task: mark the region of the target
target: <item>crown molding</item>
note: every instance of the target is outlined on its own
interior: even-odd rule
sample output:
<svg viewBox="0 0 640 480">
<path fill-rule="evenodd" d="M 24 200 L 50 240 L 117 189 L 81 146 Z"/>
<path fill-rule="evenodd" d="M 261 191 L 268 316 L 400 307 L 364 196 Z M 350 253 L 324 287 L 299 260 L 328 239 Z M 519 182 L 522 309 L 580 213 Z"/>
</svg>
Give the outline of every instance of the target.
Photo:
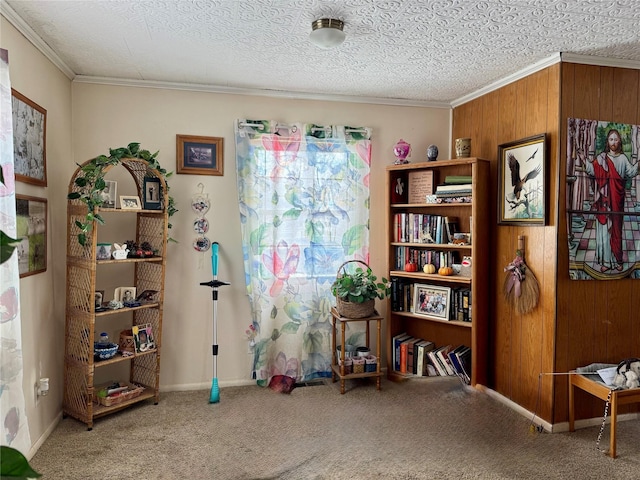
<svg viewBox="0 0 640 480">
<path fill-rule="evenodd" d="M 42 39 L 10 6 L 6 2 L 0 1 L 0 14 L 10 23 L 49 60 L 71 80 L 75 78 L 76 74 Z"/>
<path fill-rule="evenodd" d="M 516 81 L 526 77 L 534 73 L 557 63 L 561 62 L 561 53 L 556 53 L 552 55 L 501 79 L 471 93 L 451 102 L 450 107 L 454 108 L 505 86 Z"/>
<path fill-rule="evenodd" d="M 127 79 L 78 75 L 73 79 L 74 83 L 100 84 L 105 85 L 145 88 L 153 88 L 227 94 L 261 96 L 292 99 L 371 104 L 398 106 L 404 106 L 438 108 L 450 108 L 449 102 L 437 102 L 401 99 L 339 95 L 315 94 L 316 93 L 243 88 L 215 86 L 216 85 L 195 84 Z"/>
<path fill-rule="evenodd" d="M 599 66 L 622 68 L 640 69 L 640 61 L 601 57 L 569 53 L 561 53 L 562 62 L 571 63 L 575 63 Z"/>
</svg>

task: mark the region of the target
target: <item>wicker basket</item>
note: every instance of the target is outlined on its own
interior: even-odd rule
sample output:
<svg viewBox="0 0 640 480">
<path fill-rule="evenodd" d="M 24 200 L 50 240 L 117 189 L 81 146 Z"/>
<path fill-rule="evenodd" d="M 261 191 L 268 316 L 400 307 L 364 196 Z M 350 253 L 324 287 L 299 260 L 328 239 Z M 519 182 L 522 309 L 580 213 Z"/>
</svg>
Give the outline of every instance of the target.
<svg viewBox="0 0 640 480">
<path fill-rule="evenodd" d="M 117 395 L 110 397 L 102 397 L 97 395 L 97 392 L 105 386 L 96 386 L 94 396 L 94 402 L 104 406 L 110 406 L 118 404 L 137 397 L 144 391 L 144 387 L 126 382 L 120 382 L 120 387 L 128 387 L 128 389 Z"/>
<path fill-rule="evenodd" d="M 338 312 L 342 317 L 355 319 L 368 317 L 374 314 L 375 308 L 375 300 L 373 299 L 360 303 L 356 303 L 345 301 L 340 297 L 336 297 L 336 308 Z M 366 263 L 359 260 L 350 260 L 343 263 L 338 269 L 337 278 L 341 278 L 342 274 L 339 272 L 344 269 L 344 274 L 346 274 L 345 266 L 349 263 L 360 263 L 368 269 L 369 267 Z"/>
</svg>

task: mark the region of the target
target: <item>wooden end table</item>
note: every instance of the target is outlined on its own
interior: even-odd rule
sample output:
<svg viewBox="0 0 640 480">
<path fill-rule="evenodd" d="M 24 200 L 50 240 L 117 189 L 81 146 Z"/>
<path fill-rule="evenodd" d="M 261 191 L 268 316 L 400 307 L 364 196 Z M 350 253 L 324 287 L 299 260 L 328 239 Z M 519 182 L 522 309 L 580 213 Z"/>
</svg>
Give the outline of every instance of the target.
<svg viewBox="0 0 640 480">
<path fill-rule="evenodd" d="M 381 323 L 384 317 L 380 316 L 375 310 L 372 316 L 361 318 L 352 318 L 342 317 L 338 312 L 334 306 L 331 310 L 332 317 L 331 321 L 332 329 L 332 366 L 332 381 L 334 382 L 340 379 L 341 385 L 341 394 L 345 394 L 345 380 L 349 379 L 369 377 L 376 377 L 376 382 L 377 390 L 381 390 L 381 379 L 382 375 L 381 370 Z M 375 321 L 377 325 L 377 337 L 375 354 L 377 358 L 376 371 L 370 372 L 346 374 L 344 369 L 345 357 L 345 329 L 348 322 L 366 321 L 366 333 L 365 335 L 366 347 L 370 348 L 370 322 Z M 341 349 L 339 363 L 336 352 L 336 330 L 339 323 L 341 330 Z"/>
<path fill-rule="evenodd" d="M 613 390 L 603 383 L 595 381 L 585 376 L 572 371 L 569 377 L 569 429 L 571 432 L 575 431 L 574 389 L 579 388 L 604 401 L 610 401 L 610 443 L 609 454 L 612 458 L 616 458 L 616 435 L 618 407 L 621 405 L 640 403 L 640 388 L 620 390 Z"/>
</svg>

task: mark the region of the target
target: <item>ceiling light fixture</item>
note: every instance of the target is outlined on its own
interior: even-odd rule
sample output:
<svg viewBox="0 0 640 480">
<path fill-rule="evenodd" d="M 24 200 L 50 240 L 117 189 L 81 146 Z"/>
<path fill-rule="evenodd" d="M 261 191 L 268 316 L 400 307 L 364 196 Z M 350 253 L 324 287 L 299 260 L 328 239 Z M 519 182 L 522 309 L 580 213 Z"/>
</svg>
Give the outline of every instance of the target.
<svg viewBox="0 0 640 480">
<path fill-rule="evenodd" d="M 309 36 L 310 41 L 315 45 L 321 48 L 326 49 L 332 48 L 337 46 L 344 42 L 346 35 L 343 31 L 344 23 L 340 20 L 336 19 L 324 18 L 313 21 L 312 24 L 312 31 Z"/>
</svg>

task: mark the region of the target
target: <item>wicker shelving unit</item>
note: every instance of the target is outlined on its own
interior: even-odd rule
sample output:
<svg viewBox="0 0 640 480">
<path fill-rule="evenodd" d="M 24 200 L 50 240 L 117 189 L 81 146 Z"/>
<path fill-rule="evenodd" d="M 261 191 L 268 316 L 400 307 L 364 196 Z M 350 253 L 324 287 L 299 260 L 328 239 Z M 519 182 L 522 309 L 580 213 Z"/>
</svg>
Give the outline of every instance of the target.
<svg viewBox="0 0 640 480">
<path fill-rule="evenodd" d="M 95 211 L 102 216 L 123 215 L 136 222 L 136 243 L 149 242 L 157 251 L 156 256 L 145 258 L 129 258 L 122 260 L 98 260 L 96 256 L 98 239 L 101 230 L 109 229 L 109 220 L 103 226 L 94 220 L 92 228 L 88 233 L 85 246 L 80 245 L 77 236 L 80 232 L 76 222 L 83 222 L 87 213 L 87 206 L 79 200 L 68 200 L 67 215 L 67 271 L 63 413 L 86 423 L 90 431 L 93 427 L 94 419 L 115 412 L 133 404 L 153 398 L 156 404 L 159 400 L 160 353 L 162 342 L 162 330 L 164 287 L 168 230 L 168 200 L 166 183 L 161 173 L 149 167 L 148 161 L 136 158 L 124 158 L 119 164 L 105 167 L 105 174 L 112 168 L 124 167 L 132 177 L 137 187 L 139 197 L 144 199 L 144 177 L 158 177 L 162 188 L 161 210 L 125 210 L 110 208 L 99 208 Z M 132 325 L 152 324 L 156 348 L 145 352 L 126 357 L 119 354 L 108 360 L 94 361 L 93 342 L 97 338 L 96 321 L 107 322 L 110 315 L 130 315 Z M 148 290 L 158 290 L 157 301 L 137 307 L 95 312 L 94 292 L 100 287 L 100 272 L 116 264 L 128 264 L 134 271 L 134 279 L 137 292 Z M 119 380 L 144 386 L 144 390 L 140 395 L 109 406 L 100 405 L 93 401 L 95 368 L 106 368 L 120 362 L 130 362 L 129 378 Z M 78 191 L 75 180 L 83 175 L 82 164 L 72 176 L 69 186 L 69 193 Z"/>
</svg>

